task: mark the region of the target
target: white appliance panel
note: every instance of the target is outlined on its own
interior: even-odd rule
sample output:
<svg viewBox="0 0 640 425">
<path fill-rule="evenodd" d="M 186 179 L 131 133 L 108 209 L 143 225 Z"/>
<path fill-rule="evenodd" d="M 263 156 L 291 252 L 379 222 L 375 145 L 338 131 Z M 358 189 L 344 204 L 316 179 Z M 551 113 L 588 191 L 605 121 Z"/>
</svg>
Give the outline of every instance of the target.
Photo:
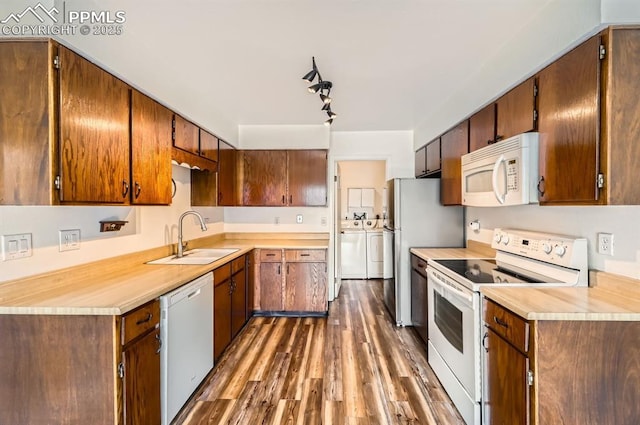
<svg viewBox="0 0 640 425">
<path fill-rule="evenodd" d="M 394 308 L 396 324 L 400 326 L 411 325 L 411 296 L 410 292 L 411 276 L 410 256 L 409 249 L 415 247 L 464 247 L 464 208 L 456 206 L 441 206 L 440 201 L 440 179 L 395 179 L 387 182 L 388 193 L 393 195 L 393 202 L 388 202 L 394 207 L 390 211 L 389 224 L 393 223 L 395 244 L 394 256 L 395 306 L 386 305 L 390 310 Z"/>
<path fill-rule="evenodd" d="M 341 267 L 341 279 L 366 279 L 367 275 L 367 241 L 366 232 L 362 230 L 345 230 L 340 233 Z"/>
<path fill-rule="evenodd" d="M 213 354 L 213 273 L 209 273 L 170 293 L 160 297 L 161 309 L 161 321 L 160 325 L 162 342 L 161 353 L 161 391 L 162 425 L 169 425 L 184 404 L 213 367 L 214 363 Z"/>
</svg>

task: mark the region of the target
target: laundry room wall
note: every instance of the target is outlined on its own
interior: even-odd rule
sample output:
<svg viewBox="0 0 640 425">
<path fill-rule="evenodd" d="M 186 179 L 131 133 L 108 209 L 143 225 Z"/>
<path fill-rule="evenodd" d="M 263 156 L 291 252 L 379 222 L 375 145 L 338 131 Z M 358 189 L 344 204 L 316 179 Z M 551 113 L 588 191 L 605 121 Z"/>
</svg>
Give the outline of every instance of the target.
<svg viewBox="0 0 640 425">
<path fill-rule="evenodd" d="M 342 161 L 338 162 L 338 170 L 340 177 L 341 196 L 340 203 L 340 217 L 346 219 L 353 218 L 354 213 L 359 215 L 363 212 L 367 214 L 367 218 L 375 218 L 378 214 L 381 218 L 383 214 L 383 205 L 384 193 L 386 182 L 386 176 L 385 171 L 386 165 L 385 161 L 377 160 L 370 161 Z M 371 206 L 365 201 L 366 195 L 362 194 L 362 200 L 358 208 L 358 201 L 350 203 L 349 196 L 350 189 L 358 194 L 367 190 L 373 190 L 373 205 Z"/>
</svg>

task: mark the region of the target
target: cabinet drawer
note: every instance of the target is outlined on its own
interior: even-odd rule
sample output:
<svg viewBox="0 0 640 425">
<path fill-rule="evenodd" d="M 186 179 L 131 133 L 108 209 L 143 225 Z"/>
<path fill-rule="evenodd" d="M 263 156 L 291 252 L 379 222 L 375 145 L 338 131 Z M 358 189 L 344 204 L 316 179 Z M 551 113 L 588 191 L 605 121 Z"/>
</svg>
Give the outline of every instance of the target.
<svg viewBox="0 0 640 425">
<path fill-rule="evenodd" d="M 493 330 L 516 348 L 525 353 L 528 352 L 529 334 L 529 326 L 528 322 L 500 305 L 486 298 L 483 301 L 483 319 L 486 326 Z"/>
<path fill-rule="evenodd" d="M 278 249 L 277 250 L 273 249 L 261 249 L 260 252 L 260 262 L 281 262 L 282 260 L 282 250 Z"/>
<path fill-rule="evenodd" d="M 143 334 L 148 330 L 154 328 L 159 324 L 160 312 L 160 305 L 158 300 L 154 300 L 122 316 L 121 335 L 122 345 L 124 345 Z"/>
<path fill-rule="evenodd" d="M 228 263 L 224 265 L 219 267 L 214 270 L 214 286 L 217 286 L 221 284 L 230 278 L 231 274 L 231 263 Z"/>
<path fill-rule="evenodd" d="M 323 250 L 285 250 L 285 258 L 287 262 L 322 262 L 326 261 L 326 250 L 322 249 Z"/>
<path fill-rule="evenodd" d="M 234 274 L 244 269 L 245 268 L 245 264 L 246 258 L 245 260 L 245 255 L 235 259 L 231 262 L 231 273 Z"/>
<path fill-rule="evenodd" d="M 427 261 L 413 254 L 412 253 L 411 260 L 411 267 L 419 272 L 421 275 L 426 276 L 426 271 Z"/>
</svg>

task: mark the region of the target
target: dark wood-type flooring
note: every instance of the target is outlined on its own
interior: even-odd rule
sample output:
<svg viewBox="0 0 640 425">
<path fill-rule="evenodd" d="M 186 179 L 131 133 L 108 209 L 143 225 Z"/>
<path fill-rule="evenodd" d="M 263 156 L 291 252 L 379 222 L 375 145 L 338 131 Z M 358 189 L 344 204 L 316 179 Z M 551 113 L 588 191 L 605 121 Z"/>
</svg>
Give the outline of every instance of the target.
<svg viewBox="0 0 640 425">
<path fill-rule="evenodd" d="M 200 389 L 173 423 L 187 425 L 222 424 L 463 424 L 462 420 L 427 363 L 426 349 L 411 328 L 396 328 L 383 304 L 381 280 L 344 281 L 339 297 L 331 303 L 328 318 L 252 318 L 223 356 Z"/>
</svg>

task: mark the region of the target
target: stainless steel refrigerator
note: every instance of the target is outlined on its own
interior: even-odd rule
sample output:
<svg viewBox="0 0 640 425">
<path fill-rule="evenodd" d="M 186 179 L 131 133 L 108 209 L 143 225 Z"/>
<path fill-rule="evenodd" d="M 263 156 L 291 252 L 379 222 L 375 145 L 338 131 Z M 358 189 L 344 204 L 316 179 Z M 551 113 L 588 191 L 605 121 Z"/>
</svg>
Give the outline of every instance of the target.
<svg viewBox="0 0 640 425">
<path fill-rule="evenodd" d="M 457 206 L 441 206 L 440 201 L 440 179 L 395 179 L 387 181 L 387 201 L 388 217 L 386 226 L 394 231 L 394 278 L 383 280 L 384 302 L 399 327 L 412 325 L 411 318 L 411 266 L 409 249 L 416 247 L 464 247 L 464 208 Z"/>
</svg>

